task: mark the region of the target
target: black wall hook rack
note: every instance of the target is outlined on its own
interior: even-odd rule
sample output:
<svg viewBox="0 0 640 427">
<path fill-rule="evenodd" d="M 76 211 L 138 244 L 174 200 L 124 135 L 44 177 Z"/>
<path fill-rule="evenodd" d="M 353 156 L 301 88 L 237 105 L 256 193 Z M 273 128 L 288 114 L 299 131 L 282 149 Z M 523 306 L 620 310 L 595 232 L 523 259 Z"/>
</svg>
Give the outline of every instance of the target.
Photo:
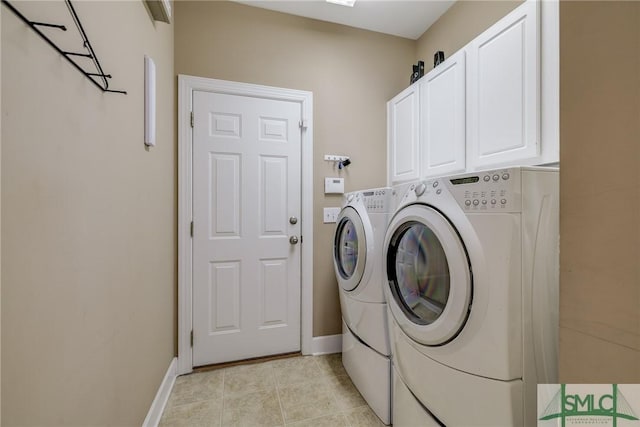
<svg viewBox="0 0 640 427">
<path fill-rule="evenodd" d="M 32 21 L 27 18 L 10 3 L 6 0 L 1 0 L 4 5 L 16 15 L 59 53 L 80 72 L 86 77 L 95 85 L 104 92 L 126 94 L 126 91 L 109 89 L 109 84 L 108 79 L 113 77 L 109 74 L 104 73 L 97 57 L 87 37 L 83 27 L 73 6 L 70 0 L 65 0 L 69 12 L 82 39 L 82 44 L 87 52 L 72 52 L 63 50 L 37 27 L 41 27 L 54 28 L 63 31 L 68 31 L 65 25 L 47 23 Z M 72 57 L 82 57 L 91 59 L 95 70 L 90 70 L 96 72 L 90 72 L 73 60 Z"/>
</svg>

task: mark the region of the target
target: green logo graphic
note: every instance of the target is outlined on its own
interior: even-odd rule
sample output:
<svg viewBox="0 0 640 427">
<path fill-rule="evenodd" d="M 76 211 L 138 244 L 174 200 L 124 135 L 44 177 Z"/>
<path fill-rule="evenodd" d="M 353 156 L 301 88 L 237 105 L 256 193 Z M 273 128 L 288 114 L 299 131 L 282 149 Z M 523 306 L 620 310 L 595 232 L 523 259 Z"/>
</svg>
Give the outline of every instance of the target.
<svg viewBox="0 0 640 427">
<path fill-rule="evenodd" d="M 543 421 L 557 418 L 561 419 L 562 427 L 565 427 L 567 418 L 582 417 L 586 424 L 593 421 L 586 418 L 595 417 L 607 417 L 612 419 L 613 426 L 617 427 L 617 419 L 638 420 L 636 415 L 625 398 L 619 390 L 617 384 L 612 384 L 612 393 L 599 395 L 589 394 L 566 394 L 566 384 L 561 384 L 560 390 L 555 394 L 539 419 Z"/>
</svg>

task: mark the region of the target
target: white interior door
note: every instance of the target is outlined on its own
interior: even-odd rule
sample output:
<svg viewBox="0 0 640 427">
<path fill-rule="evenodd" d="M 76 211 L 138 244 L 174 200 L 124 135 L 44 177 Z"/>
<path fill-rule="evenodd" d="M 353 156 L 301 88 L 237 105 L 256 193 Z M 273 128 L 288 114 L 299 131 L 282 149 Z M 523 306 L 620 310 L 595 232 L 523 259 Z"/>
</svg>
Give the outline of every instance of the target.
<svg viewBox="0 0 640 427">
<path fill-rule="evenodd" d="M 301 161 L 301 104 L 297 102 L 206 92 L 193 91 L 194 128 L 193 133 L 193 214 L 194 222 L 193 247 L 193 366 L 224 362 L 300 350 L 300 243 L 291 243 L 300 237 L 300 215 Z"/>
</svg>

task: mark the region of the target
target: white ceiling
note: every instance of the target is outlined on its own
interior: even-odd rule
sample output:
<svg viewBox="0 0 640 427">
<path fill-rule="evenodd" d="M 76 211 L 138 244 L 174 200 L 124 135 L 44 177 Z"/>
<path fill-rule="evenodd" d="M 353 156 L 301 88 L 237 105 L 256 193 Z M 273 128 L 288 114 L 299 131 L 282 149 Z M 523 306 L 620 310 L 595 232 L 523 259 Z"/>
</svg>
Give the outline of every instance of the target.
<svg viewBox="0 0 640 427">
<path fill-rule="evenodd" d="M 357 0 L 353 7 L 349 7 L 328 3 L 324 0 L 290 0 L 286 1 L 278 0 L 232 0 L 243 4 L 276 11 L 350 26 L 416 40 L 456 1 L 454 0 Z"/>
</svg>

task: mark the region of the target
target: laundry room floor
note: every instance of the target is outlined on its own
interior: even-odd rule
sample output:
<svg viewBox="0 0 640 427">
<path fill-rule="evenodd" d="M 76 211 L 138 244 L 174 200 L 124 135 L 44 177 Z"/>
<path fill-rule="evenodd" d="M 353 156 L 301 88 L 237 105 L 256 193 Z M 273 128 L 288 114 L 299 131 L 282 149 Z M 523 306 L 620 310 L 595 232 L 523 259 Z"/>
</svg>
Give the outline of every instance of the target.
<svg viewBox="0 0 640 427">
<path fill-rule="evenodd" d="M 160 422 L 160 426 L 241 426 L 352 427 L 384 426 L 368 406 L 351 381 L 342 365 L 341 354 L 318 356 L 303 356 L 230 367 L 178 377 Z"/>
</svg>

